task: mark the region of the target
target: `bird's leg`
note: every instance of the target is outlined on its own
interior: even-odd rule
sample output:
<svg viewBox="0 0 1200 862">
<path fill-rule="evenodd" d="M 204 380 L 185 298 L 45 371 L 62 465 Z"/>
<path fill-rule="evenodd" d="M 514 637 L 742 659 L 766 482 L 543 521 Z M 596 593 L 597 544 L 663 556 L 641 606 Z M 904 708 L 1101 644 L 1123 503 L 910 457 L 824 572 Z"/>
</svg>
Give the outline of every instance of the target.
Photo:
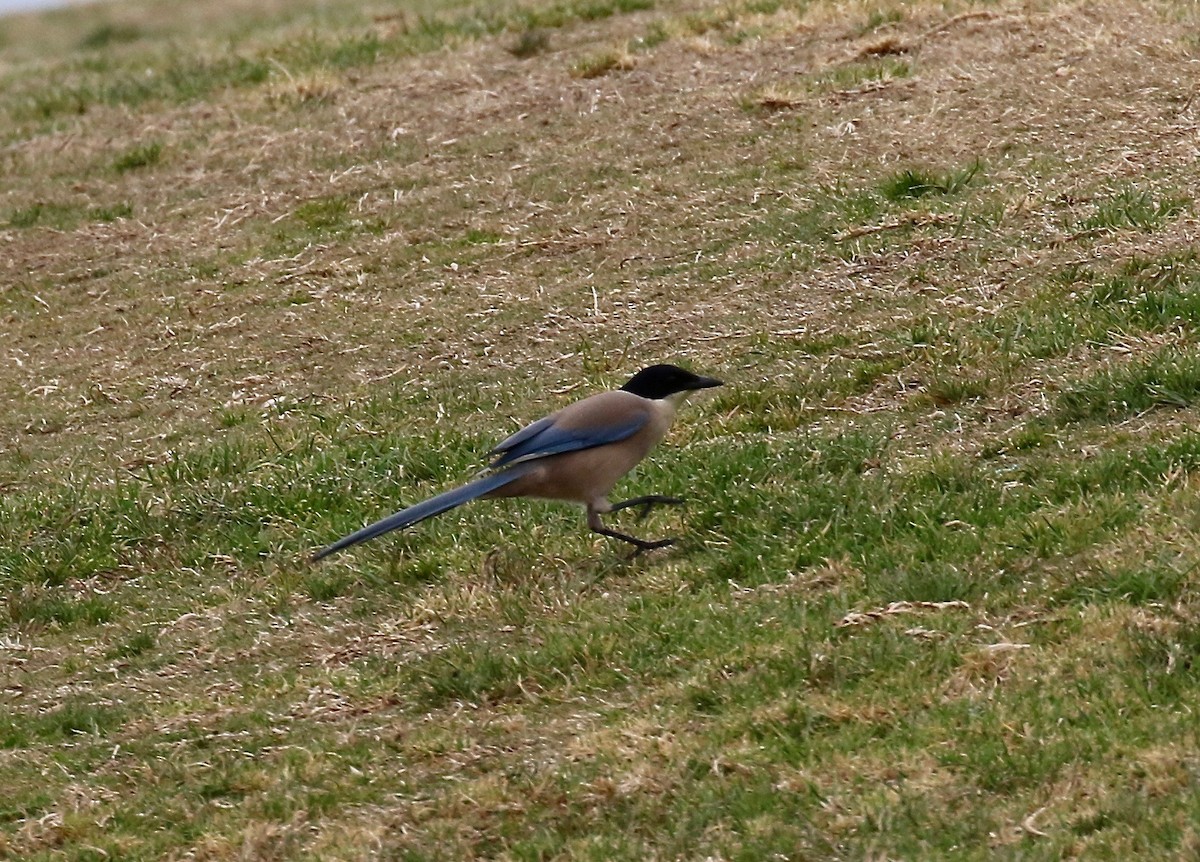
<svg viewBox="0 0 1200 862">
<path fill-rule="evenodd" d="M 612 505 L 609 511 L 614 512 L 619 510 L 636 506 L 642 507 L 637 520 L 640 521 L 646 517 L 655 505 L 682 505 L 685 501 L 681 498 L 659 495 L 648 495 L 628 500 Z"/>
<path fill-rule="evenodd" d="M 594 532 L 604 536 L 620 540 L 635 546 L 634 558 L 644 551 L 666 547 L 674 544 L 674 539 L 665 539 L 654 541 L 641 539 L 606 528 L 600 518 L 600 512 L 589 506 L 587 520 L 589 528 Z"/>
</svg>

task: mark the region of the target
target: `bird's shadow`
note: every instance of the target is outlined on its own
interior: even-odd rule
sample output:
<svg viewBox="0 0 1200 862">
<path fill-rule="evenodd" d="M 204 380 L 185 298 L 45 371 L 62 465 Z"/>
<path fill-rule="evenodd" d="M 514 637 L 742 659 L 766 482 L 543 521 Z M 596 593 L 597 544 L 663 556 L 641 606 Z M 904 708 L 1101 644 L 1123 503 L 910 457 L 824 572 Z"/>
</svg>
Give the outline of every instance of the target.
<svg viewBox="0 0 1200 862">
<path fill-rule="evenodd" d="M 612 579 L 620 578 L 651 570 L 664 564 L 685 558 L 695 549 L 688 539 L 676 538 L 672 545 L 651 550 L 631 549 L 619 546 L 613 541 L 614 547 L 598 553 L 589 559 L 579 560 L 579 567 L 582 583 L 589 587 L 593 587 Z"/>
</svg>

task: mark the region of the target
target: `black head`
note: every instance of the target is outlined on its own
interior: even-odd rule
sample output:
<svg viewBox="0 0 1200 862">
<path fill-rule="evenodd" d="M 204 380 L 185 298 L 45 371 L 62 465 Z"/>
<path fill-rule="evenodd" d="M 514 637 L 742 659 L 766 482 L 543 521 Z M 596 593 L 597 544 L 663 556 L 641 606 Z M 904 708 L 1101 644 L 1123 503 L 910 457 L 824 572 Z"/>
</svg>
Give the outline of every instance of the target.
<svg viewBox="0 0 1200 862">
<path fill-rule="evenodd" d="M 668 364 L 656 364 L 643 369 L 633 376 L 621 389 L 644 398 L 658 400 L 680 393 L 723 385 L 721 381 L 713 378 L 700 376 L 674 365 Z"/>
</svg>

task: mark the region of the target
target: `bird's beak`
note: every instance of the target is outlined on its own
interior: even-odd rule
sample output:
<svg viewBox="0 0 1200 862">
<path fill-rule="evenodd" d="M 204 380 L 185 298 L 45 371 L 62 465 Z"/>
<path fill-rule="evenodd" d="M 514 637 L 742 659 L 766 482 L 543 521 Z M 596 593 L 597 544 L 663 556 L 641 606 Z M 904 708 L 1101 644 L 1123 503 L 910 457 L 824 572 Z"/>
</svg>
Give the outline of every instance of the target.
<svg viewBox="0 0 1200 862">
<path fill-rule="evenodd" d="M 696 380 L 692 382 L 691 388 L 695 390 L 718 387 L 724 385 L 723 381 L 711 377 L 697 376 Z"/>
</svg>

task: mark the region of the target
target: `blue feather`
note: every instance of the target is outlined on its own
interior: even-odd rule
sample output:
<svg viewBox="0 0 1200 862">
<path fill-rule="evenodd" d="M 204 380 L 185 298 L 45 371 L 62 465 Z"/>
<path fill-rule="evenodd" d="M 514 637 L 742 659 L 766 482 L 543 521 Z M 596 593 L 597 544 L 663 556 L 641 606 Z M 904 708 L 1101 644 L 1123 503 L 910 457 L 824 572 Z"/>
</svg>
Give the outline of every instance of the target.
<svg viewBox="0 0 1200 862">
<path fill-rule="evenodd" d="M 534 424 L 515 435 L 495 450 L 505 453 L 491 464 L 492 469 L 523 461 L 610 444 L 628 438 L 646 424 L 647 416 L 640 415 L 619 424 L 581 429 L 564 428 L 553 424 L 544 425 L 546 419 Z"/>
<path fill-rule="evenodd" d="M 479 478 L 461 487 L 444 493 L 396 513 L 363 528 L 341 539 L 318 552 L 311 558 L 314 562 L 334 553 L 397 529 L 402 529 L 466 503 L 497 489 L 521 477 L 527 470 L 516 467 L 509 470 Z"/>
<path fill-rule="evenodd" d="M 505 452 L 526 441 L 553 425 L 556 416 L 548 416 L 526 426 L 495 446 L 488 454 L 495 455 Z"/>
</svg>

